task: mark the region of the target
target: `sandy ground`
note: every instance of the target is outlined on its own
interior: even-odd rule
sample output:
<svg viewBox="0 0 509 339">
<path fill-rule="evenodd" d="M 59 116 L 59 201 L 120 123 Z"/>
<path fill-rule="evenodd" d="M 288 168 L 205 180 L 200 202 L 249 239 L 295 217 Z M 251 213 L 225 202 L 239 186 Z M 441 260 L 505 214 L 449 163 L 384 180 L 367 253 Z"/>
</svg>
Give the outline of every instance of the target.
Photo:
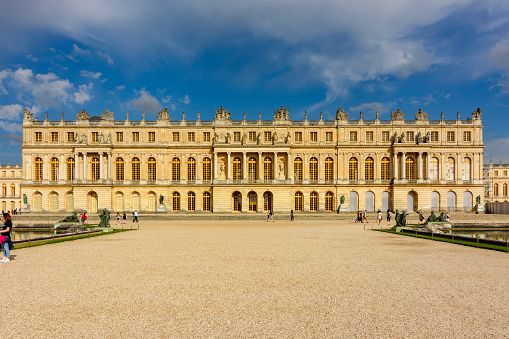
<svg viewBox="0 0 509 339">
<path fill-rule="evenodd" d="M 282 221 L 268 223 L 264 221 L 142 221 L 138 231 L 13 251 L 13 262 L 0 265 L 0 277 L 3 300 L 0 333 L 2 338 L 144 337 L 176 338 L 213 337 L 301 337 L 305 338 L 346 337 L 416 338 L 457 337 L 508 337 L 509 293 L 509 254 L 365 230 L 361 224 L 298 220 L 293 223 Z"/>
</svg>

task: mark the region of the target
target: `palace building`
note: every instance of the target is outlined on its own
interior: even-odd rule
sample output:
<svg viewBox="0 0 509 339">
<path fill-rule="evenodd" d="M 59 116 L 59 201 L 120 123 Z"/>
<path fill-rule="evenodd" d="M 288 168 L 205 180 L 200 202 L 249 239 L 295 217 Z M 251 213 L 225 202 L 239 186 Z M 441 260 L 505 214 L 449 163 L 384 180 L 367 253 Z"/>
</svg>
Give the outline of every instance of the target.
<svg viewBox="0 0 509 339">
<path fill-rule="evenodd" d="M 411 211 L 424 210 L 471 210 L 477 195 L 484 197 L 483 166 L 483 129 L 480 108 L 464 120 L 444 120 L 443 112 L 440 120 L 428 120 L 428 114 L 420 110 L 408 121 L 399 109 L 391 113 L 391 120 L 379 120 L 378 113 L 375 120 L 364 120 L 361 112 L 359 120 L 351 120 L 345 111 L 338 109 L 335 120 L 307 120 L 290 120 L 289 110 L 282 107 L 274 112 L 273 120 L 246 120 L 245 112 L 242 120 L 232 120 L 230 112 L 222 107 L 215 110 L 214 121 L 201 121 L 199 112 L 196 120 L 171 120 L 167 110 L 161 110 L 156 120 L 131 121 L 127 112 L 124 120 L 115 120 L 114 113 L 106 110 L 99 116 L 91 116 L 83 110 L 77 114 L 76 120 L 66 121 L 63 113 L 60 121 L 38 121 L 29 110 L 24 110 L 22 153 L 23 162 L 21 188 L 30 211 L 96 211 L 105 207 L 113 211 L 210 212 L 228 212 L 251 213 L 272 210 L 276 213 L 295 211 L 318 211 L 395 209 Z M 19 194 L 19 188 L 12 193 Z"/>
</svg>

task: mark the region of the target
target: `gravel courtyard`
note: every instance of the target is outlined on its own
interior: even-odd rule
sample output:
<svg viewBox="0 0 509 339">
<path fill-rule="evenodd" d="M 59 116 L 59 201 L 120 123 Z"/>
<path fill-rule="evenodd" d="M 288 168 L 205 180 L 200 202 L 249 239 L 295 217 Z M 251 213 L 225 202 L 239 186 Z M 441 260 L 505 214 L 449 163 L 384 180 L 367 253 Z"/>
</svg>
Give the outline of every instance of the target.
<svg viewBox="0 0 509 339">
<path fill-rule="evenodd" d="M 0 263 L 0 277 L 3 299 L 1 337 L 70 337 L 181 337 L 303 337 L 307 338 L 344 337 L 422 338 L 441 337 L 508 337 L 509 293 L 509 254 L 388 234 L 363 229 L 363 225 L 330 220 L 316 221 L 212 221 L 142 221 L 138 231 L 13 251 L 12 263 Z"/>
</svg>

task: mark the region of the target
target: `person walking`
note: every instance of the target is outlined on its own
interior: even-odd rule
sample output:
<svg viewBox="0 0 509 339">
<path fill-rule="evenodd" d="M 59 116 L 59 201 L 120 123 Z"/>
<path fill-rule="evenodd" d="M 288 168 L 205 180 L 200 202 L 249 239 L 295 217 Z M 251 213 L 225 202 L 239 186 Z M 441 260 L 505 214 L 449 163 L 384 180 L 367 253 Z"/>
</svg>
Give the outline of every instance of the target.
<svg viewBox="0 0 509 339">
<path fill-rule="evenodd" d="M 136 223 L 140 222 L 138 220 L 138 212 L 136 209 L 134 212 L 134 219 Z"/>
<path fill-rule="evenodd" d="M 270 221 L 271 213 L 269 210 L 267 213 L 267 222 L 269 222 Z"/>
<path fill-rule="evenodd" d="M 290 217 L 290 221 L 294 221 L 294 214 L 293 210 L 291 210 Z"/>
<path fill-rule="evenodd" d="M 380 226 L 382 218 L 382 213 L 380 209 L 378 209 L 377 214 L 377 224 Z"/>
<path fill-rule="evenodd" d="M 117 212 L 117 225 L 120 225 L 121 221 L 121 217 L 119 212 Z"/>
<path fill-rule="evenodd" d="M 387 222 L 387 226 L 390 226 L 391 216 L 390 210 L 387 210 L 386 215 Z"/>
<path fill-rule="evenodd" d="M 424 222 L 424 215 L 422 209 L 419 213 L 419 224 L 423 224 Z"/>
<path fill-rule="evenodd" d="M 1 261 L 2 262 L 10 262 L 10 252 L 13 248 L 13 244 L 11 238 L 12 223 L 12 219 L 10 215 L 7 213 L 3 213 L 3 217 L 5 221 L 2 230 L 0 233 L 4 238 L 3 242 L 1 242 L 1 246 L 3 251 L 3 257 Z"/>
<path fill-rule="evenodd" d="M 368 223 L 369 223 L 367 219 L 367 210 L 364 210 L 362 217 L 363 222 Z"/>
<path fill-rule="evenodd" d="M 450 221 L 450 216 L 448 212 L 447 212 L 445 216 L 445 221 L 448 222 Z"/>
<path fill-rule="evenodd" d="M 126 224 L 126 220 L 127 216 L 126 218 L 126 213 L 124 210 L 123 215 L 122 223 L 125 224 Z"/>
</svg>

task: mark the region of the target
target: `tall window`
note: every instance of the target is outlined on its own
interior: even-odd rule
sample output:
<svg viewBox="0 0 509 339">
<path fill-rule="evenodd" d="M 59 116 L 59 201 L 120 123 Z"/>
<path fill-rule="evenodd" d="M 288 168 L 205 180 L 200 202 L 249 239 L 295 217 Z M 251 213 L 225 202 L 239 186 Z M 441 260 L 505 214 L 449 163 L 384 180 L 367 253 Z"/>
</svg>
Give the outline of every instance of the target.
<svg viewBox="0 0 509 339">
<path fill-rule="evenodd" d="M 5 196 L 3 197 L 7 196 L 7 189 L 6 185 L 2 185 L 2 196 Z"/>
<path fill-rule="evenodd" d="M 312 192 L 310 195 L 310 211 L 317 211 L 318 209 L 318 193 L 316 192 Z"/>
<path fill-rule="evenodd" d="M 188 192 L 187 199 L 187 211 L 195 211 L 195 206 L 196 196 L 194 192 Z"/>
<path fill-rule="evenodd" d="M 116 141 L 119 142 L 123 142 L 123 132 L 116 132 Z"/>
<path fill-rule="evenodd" d="M 51 132 L 51 142 L 58 142 L 58 132 Z"/>
<path fill-rule="evenodd" d="M 59 208 L 58 203 L 58 195 L 56 192 L 52 192 L 51 194 L 50 192 L 50 211 L 54 212 L 58 211 Z"/>
<path fill-rule="evenodd" d="M 210 192 L 204 192 L 203 195 L 203 199 L 202 210 L 205 211 L 211 211 L 211 196 Z"/>
<path fill-rule="evenodd" d="M 390 161 L 388 157 L 384 157 L 381 161 L 381 180 L 390 180 Z"/>
<path fill-rule="evenodd" d="M 494 196 L 498 196 L 499 194 L 498 184 L 494 184 Z"/>
<path fill-rule="evenodd" d="M 233 173 L 232 179 L 235 180 L 241 180 L 242 178 L 242 165 L 241 160 L 239 157 L 235 157 L 233 160 Z"/>
<path fill-rule="evenodd" d="M 303 163 L 301 158 L 300 157 L 296 157 L 294 161 L 294 176 L 295 180 L 302 181 L 303 179 Z"/>
<path fill-rule="evenodd" d="M 389 131 L 382 131 L 382 142 L 386 142 L 390 141 L 389 135 Z"/>
<path fill-rule="evenodd" d="M 310 176 L 309 179 L 313 181 L 319 180 L 318 179 L 318 161 L 316 157 L 312 157 L 310 160 L 309 168 L 310 172 Z"/>
<path fill-rule="evenodd" d="M 42 132 L 35 132 L 35 142 L 39 143 L 42 142 Z"/>
<path fill-rule="evenodd" d="M 273 197 L 271 192 L 266 191 L 263 195 L 264 203 L 264 211 L 272 211 L 272 197 Z"/>
<path fill-rule="evenodd" d="M 40 192 L 36 192 L 34 195 L 34 211 L 42 211 L 42 194 Z"/>
<path fill-rule="evenodd" d="M 454 158 L 450 157 L 446 159 L 446 180 L 455 180 L 455 163 Z"/>
<path fill-rule="evenodd" d="M 325 210 L 328 211 L 332 211 L 333 209 L 333 193 L 329 191 L 329 192 L 326 193 L 325 198 Z"/>
<path fill-rule="evenodd" d="M 173 142 L 179 142 L 179 132 L 173 132 L 172 134 Z"/>
<path fill-rule="evenodd" d="M 333 140 L 333 133 L 331 132 L 326 132 L 326 142 L 332 142 Z"/>
<path fill-rule="evenodd" d="M 202 164 L 202 180 L 205 181 L 210 181 L 211 179 L 211 159 L 207 157 L 203 159 Z"/>
<path fill-rule="evenodd" d="M 153 212 L 155 212 L 156 208 L 156 194 L 153 192 L 149 192 L 148 197 L 148 211 Z"/>
<path fill-rule="evenodd" d="M 447 142 L 454 142 L 455 140 L 455 135 L 454 131 L 448 131 L 447 134 Z"/>
<path fill-rule="evenodd" d="M 117 212 L 121 212 L 124 211 L 124 194 L 121 192 L 117 192 L 116 195 L 116 210 Z"/>
<path fill-rule="evenodd" d="M 187 179 L 188 181 L 192 181 L 196 180 L 196 162 L 194 158 L 191 157 L 187 159 Z"/>
<path fill-rule="evenodd" d="M 150 181 L 155 181 L 157 177 L 157 165 L 156 160 L 154 157 L 150 157 L 148 160 L 147 167 L 148 165 L 148 178 L 146 178 Z"/>
<path fill-rule="evenodd" d="M 409 180 L 413 180 L 415 179 L 414 170 L 414 159 L 410 156 L 406 158 L 405 165 L 405 169 L 406 179 Z"/>
<path fill-rule="evenodd" d="M 430 179 L 436 181 L 438 180 L 439 170 L 439 163 L 438 158 L 434 157 L 430 159 Z"/>
<path fill-rule="evenodd" d="M 66 162 L 67 168 L 67 180 L 74 180 L 75 176 L 74 177 L 75 169 L 75 159 L 70 157 L 69 159 L 68 157 Z"/>
<path fill-rule="evenodd" d="M 317 132 L 310 132 L 310 141 L 313 142 L 317 142 Z"/>
<path fill-rule="evenodd" d="M 503 186 L 503 195 L 506 196 L 507 196 L 508 192 L 507 187 L 508 189 L 508 185 L 505 183 Z"/>
<path fill-rule="evenodd" d="M 295 132 L 295 142 L 302 142 L 302 132 Z"/>
<path fill-rule="evenodd" d="M 203 132 L 203 141 L 206 142 L 210 142 L 210 132 Z"/>
<path fill-rule="evenodd" d="M 75 141 L 74 138 L 74 133 L 72 132 L 67 132 L 67 142 L 71 142 L 70 143 Z"/>
<path fill-rule="evenodd" d="M 139 142 L 139 132 L 132 132 L 132 141 L 135 142 Z"/>
<path fill-rule="evenodd" d="M 68 192 L 66 196 L 66 211 L 68 211 L 69 212 L 74 210 L 74 197 L 72 192 Z"/>
<path fill-rule="evenodd" d="M 365 180 L 369 180 L 370 181 L 374 180 L 374 163 L 373 158 L 369 157 L 365 160 Z"/>
<path fill-rule="evenodd" d="M 254 182 L 257 178 L 257 161 L 255 157 L 250 157 L 248 161 L 248 179 L 250 182 Z"/>
<path fill-rule="evenodd" d="M 301 192 L 296 192 L 294 198 L 294 209 L 297 211 L 302 211 L 303 209 L 303 196 Z"/>
<path fill-rule="evenodd" d="M 325 160 L 325 180 L 328 181 L 332 181 L 333 179 L 333 172 L 334 163 L 332 158 L 331 157 L 327 157 Z"/>
<path fill-rule="evenodd" d="M 438 142 L 438 131 L 431 131 L 430 140 L 432 142 Z"/>
<path fill-rule="evenodd" d="M 264 134 L 264 141 L 267 142 L 271 142 L 272 140 L 272 135 L 270 131 L 265 131 Z"/>
<path fill-rule="evenodd" d="M 172 197 L 172 210 L 175 211 L 180 211 L 180 194 L 177 192 L 173 192 Z"/>
<path fill-rule="evenodd" d="M 256 132 L 254 131 L 249 131 L 248 134 L 248 141 L 251 142 L 255 142 L 256 140 Z"/>
<path fill-rule="evenodd" d="M 119 181 L 123 181 L 124 179 L 124 162 L 123 158 L 119 157 L 117 157 L 115 163 L 115 180 Z"/>
<path fill-rule="evenodd" d="M 39 157 L 38 157 L 34 159 L 34 179 L 35 181 L 39 181 L 43 180 L 43 162 L 41 158 Z"/>
<path fill-rule="evenodd" d="M 89 208 L 90 212 L 97 212 L 98 208 L 98 196 L 96 192 L 91 192 L 89 195 Z"/>
<path fill-rule="evenodd" d="M 175 156 L 172 160 L 172 180 L 175 181 L 179 181 L 180 179 L 180 159 L 176 157 Z"/>
<path fill-rule="evenodd" d="M 264 160 L 264 180 L 272 180 L 273 176 L 273 172 L 272 159 L 269 157 L 265 157 Z"/>
<path fill-rule="evenodd" d="M 15 196 L 16 187 L 15 185 L 11 185 L 11 190 L 10 194 L 11 192 L 10 196 Z"/>
<path fill-rule="evenodd" d="M 133 192 L 132 195 L 132 209 L 135 210 L 140 210 L 140 194 L 137 192 Z"/>
<path fill-rule="evenodd" d="M 234 192 L 232 196 L 233 200 L 233 211 L 236 211 L 241 212 L 242 208 L 242 197 L 240 192 Z"/>
<path fill-rule="evenodd" d="M 373 131 L 366 131 L 366 142 L 373 142 Z"/>
<path fill-rule="evenodd" d="M 149 138 L 148 142 L 151 143 L 155 143 L 155 132 L 148 132 L 148 140 Z"/>
<path fill-rule="evenodd" d="M 462 168 L 462 180 L 471 180 L 471 162 L 470 158 L 466 157 L 464 159 L 463 157 Z"/>
<path fill-rule="evenodd" d="M 133 158 L 131 162 L 132 166 L 132 171 L 131 180 L 134 181 L 139 181 L 140 179 L 140 162 L 139 158 L 135 157 L 136 158 Z"/>
<path fill-rule="evenodd" d="M 350 142 L 356 142 L 357 140 L 357 132 L 355 131 L 350 131 Z"/>
<path fill-rule="evenodd" d="M 52 158 L 51 161 L 51 180 L 53 181 L 57 181 L 59 176 L 59 162 L 57 158 Z"/>
<path fill-rule="evenodd" d="M 414 132 L 412 131 L 407 131 L 406 134 L 406 141 L 409 142 L 413 142 L 414 140 Z"/>
<path fill-rule="evenodd" d="M 463 136 L 463 141 L 466 142 L 470 142 L 471 140 L 471 132 L 469 131 L 464 131 Z"/>
<path fill-rule="evenodd" d="M 248 193 L 248 207 L 249 211 L 257 212 L 257 194 L 254 192 L 252 191 Z"/>
<path fill-rule="evenodd" d="M 349 161 L 349 180 L 358 180 L 358 161 L 355 157 L 351 157 Z"/>
<path fill-rule="evenodd" d="M 188 142 L 195 142 L 195 132 L 188 132 Z"/>
<path fill-rule="evenodd" d="M 99 158 L 95 157 L 94 156 L 91 160 L 91 179 L 92 181 L 96 181 L 99 180 L 99 164 L 100 166 Z"/>
<path fill-rule="evenodd" d="M 239 142 L 241 141 L 240 132 L 234 132 L 234 142 Z"/>
<path fill-rule="evenodd" d="M 95 142 L 99 142 L 99 133 L 97 132 L 92 132 L 92 140 L 90 141 Z"/>
</svg>

